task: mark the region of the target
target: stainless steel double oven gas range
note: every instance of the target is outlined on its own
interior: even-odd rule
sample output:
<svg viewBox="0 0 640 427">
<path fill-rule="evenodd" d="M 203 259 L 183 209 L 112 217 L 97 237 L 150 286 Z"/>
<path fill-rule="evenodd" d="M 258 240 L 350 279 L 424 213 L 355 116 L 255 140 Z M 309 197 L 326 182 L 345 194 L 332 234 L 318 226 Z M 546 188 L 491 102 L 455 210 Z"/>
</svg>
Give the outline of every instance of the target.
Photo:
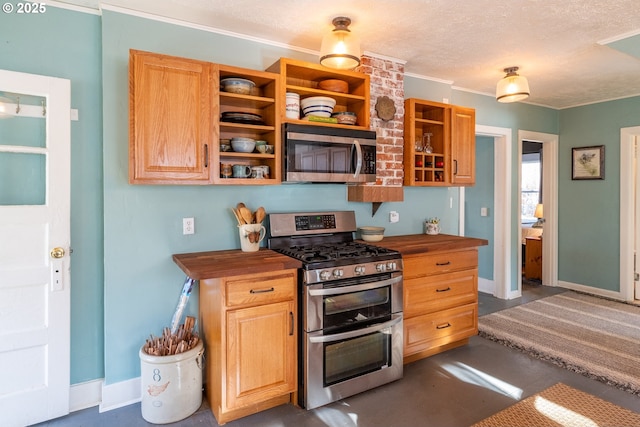
<svg viewBox="0 0 640 427">
<path fill-rule="evenodd" d="M 299 380 L 299 404 L 309 410 L 401 378 L 403 374 L 403 303 L 402 260 L 399 252 L 354 241 L 353 234 L 356 230 L 355 212 L 351 211 L 304 213 L 277 213 L 269 215 L 270 229 L 269 248 L 302 261 L 303 265 L 299 275 Z"/>
</svg>

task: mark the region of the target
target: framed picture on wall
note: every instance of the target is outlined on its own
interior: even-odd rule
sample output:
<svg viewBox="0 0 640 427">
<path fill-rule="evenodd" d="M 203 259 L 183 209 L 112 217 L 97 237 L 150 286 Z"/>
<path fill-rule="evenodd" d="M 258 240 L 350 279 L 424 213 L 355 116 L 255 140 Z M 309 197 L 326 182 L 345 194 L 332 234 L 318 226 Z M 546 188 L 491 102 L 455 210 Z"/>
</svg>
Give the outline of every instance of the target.
<svg viewBox="0 0 640 427">
<path fill-rule="evenodd" d="M 603 180 L 604 178 L 605 167 L 604 162 L 604 145 L 599 146 L 581 147 L 572 148 L 572 180 Z"/>
</svg>

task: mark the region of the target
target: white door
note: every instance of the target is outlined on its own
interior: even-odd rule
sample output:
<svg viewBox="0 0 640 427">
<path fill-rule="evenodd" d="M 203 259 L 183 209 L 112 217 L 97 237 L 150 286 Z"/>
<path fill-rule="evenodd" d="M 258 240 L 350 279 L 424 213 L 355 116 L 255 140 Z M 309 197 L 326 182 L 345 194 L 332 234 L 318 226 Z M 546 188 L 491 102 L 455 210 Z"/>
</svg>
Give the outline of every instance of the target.
<svg viewBox="0 0 640 427">
<path fill-rule="evenodd" d="M 68 414 L 70 378 L 70 181 L 70 84 L 68 80 L 0 70 L 0 421 L 3 426 L 20 426 L 35 423 Z"/>
</svg>

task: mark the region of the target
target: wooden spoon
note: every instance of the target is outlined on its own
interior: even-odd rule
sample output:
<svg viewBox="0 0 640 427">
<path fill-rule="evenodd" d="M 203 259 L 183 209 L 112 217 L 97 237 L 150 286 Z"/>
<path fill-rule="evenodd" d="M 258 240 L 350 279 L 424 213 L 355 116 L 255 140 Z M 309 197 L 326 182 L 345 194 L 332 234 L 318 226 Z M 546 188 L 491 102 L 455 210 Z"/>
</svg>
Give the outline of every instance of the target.
<svg viewBox="0 0 640 427">
<path fill-rule="evenodd" d="M 260 207 L 256 210 L 255 215 L 256 219 L 256 223 L 261 224 L 265 218 L 266 216 L 266 212 L 264 208 L 262 207 Z"/>
<path fill-rule="evenodd" d="M 237 209 L 233 208 L 231 208 L 231 209 L 233 213 L 236 218 L 239 225 L 243 225 L 244 223 L 244 221 L 241 216 Z"/>
<path fill-rule="evenodd" d="M 242 219 L 246 222 L 244 223 L 248 224 L 252 223 L 252 215 L 251 211 L 247 208 L 246 207 L 242 207 L 239 209 Z"/>
</svg>

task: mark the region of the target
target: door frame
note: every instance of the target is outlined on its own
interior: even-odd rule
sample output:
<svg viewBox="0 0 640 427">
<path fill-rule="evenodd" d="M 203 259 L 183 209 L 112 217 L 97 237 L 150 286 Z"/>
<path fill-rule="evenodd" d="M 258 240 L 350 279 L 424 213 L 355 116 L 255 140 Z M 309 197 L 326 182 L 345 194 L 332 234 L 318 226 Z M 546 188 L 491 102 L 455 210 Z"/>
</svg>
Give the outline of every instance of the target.
<svg viewBox="0 0 640 427">
<path fill-rule="evenodd" d="M 494 137 L 494 257 L 492 289 L 483 289 L 500 299 L 513 299 L 521 296 L 522 282 L 522 262 L 520 218 L 520 203 L 517 204 L 517 222 L 513 222 L 512 195 L 512 172 L 513 168 L 512 145 L 512 129 L 481 125 L 476 125 L 476 136 Z M 545 160 L 543 167 L 543 202 L 550 205 L 549 213 L 545 210 L 546 221 L 544 231 L 549 238 L 543 240 L 543 284 L 551 286 L 557 286 L 557 229 L 558 135 L 536 132 L 518 130 L 518 174 L 517 184 L 520 189 L 521 171 L 522 140 L 524 139 L 543 143 L 543 153 Z M 514 246 L 512 239 L 512 228 L 515 224 L 517 228 L 516 254 L 517 264 L 517 289 L 511 290 L 512 257 Z M 464 212 L 465 188 L 459 187 L 459 233 L 464 236 L 464 227 L 465 217 Z"/>
<path fill-rule="evenodd" d="M 488 292 L 501 299 L 511 299 L 519 296 L 520 290 L 514 291 L 510 290 L 511 276 L 511 243 L 511 205 L 512 137 L 512 129 L 481 125 L 476 124 L 474 135 L 492 137 L 494 141 L 494 206 L 492 210 L 494 214 L 494 253 L 492 289 L 482 289 L 483 292 Z M 465 216 L 464 212 L 465 198 L 465 187 L 459 187 L 459 226 L 460 234 L 464 235 Z M 503 286 L 495 286 L 496 282 Z"/>
<path fill-rule="evenodd" d="M 634 127 L 621 128 L 620 133 L 620 244 L 620 296 L 626 301 L 635 302 L 634 289 L 634 280 L 624 281 L 624 277 L 633 278 L 634 270 L 634 248 L 637 238 L 638 230 L 635 230 L 635 201 L 638 194 L 633 193 L 640 192 L 640 186 L 638 182 L 634 186 L 632 181 L 634 177 L 635 142 L 640 140 L 640 126 Z M 640 172 L 634 178 L 640 182 Z M 631 229 L 636 233 L 627 233 Z"/>
</svg>

